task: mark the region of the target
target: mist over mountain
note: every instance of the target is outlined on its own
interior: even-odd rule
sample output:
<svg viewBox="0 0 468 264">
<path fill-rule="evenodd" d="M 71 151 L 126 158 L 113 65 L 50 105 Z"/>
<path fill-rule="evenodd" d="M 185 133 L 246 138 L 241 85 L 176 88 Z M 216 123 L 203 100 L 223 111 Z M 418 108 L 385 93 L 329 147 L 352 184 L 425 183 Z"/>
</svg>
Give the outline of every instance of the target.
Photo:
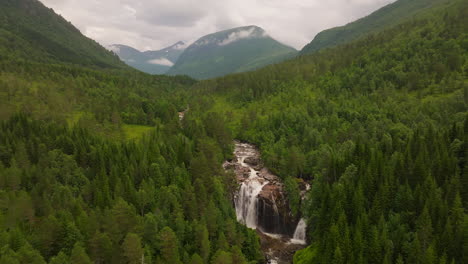
<svg viewBox="0 0 468 264">
<path fill-rule="evenodd" d="M 256 26 L 235 28 L 207 35 L 189 45 L 179 42 L 162 50 L 140 51 L 129 46 L 115 44 L 106 48 L 84 35 L 73 25 L 37 0 L 0 0 L 0 264 L 90 264 L 94 263 L 247 264 L 374 263 L 467 264 L 468 191 L 468 4 L 466 0 L 401 0 L 349 25 L 321 33 L 302 54 L 270 37 L 266 31 Z M 109 6 L 107 0 L 51 1 L 100 6 L 99 12 L 107 20 L 111 8 L 122 17 L 142 18 L 135 6 L 153 16 L 152 6 L 166 5 L 154 22 L 172 22 L 189 29 L 204 16 L 191 6 L 197 1 L 114 1 L 124 6 Z M 142 39 L 152 39 L 139 32 L 121 42 L 143 47 Z M 288 8 L 302 9 L 304 1 L 271 1 Z M 260 15 L 272 11 L 246 4 L 245 8 Z M 334 0 L 332 4 L 363 3 L 370 0 Z M 102 27 L 83 31 L 90 37 L 93 33 L 108 34 Z M 82 19 L 91 21 L 94 17 L 85 11 Z M 229 7 L 224 0 L 215 2 L 225 9 Z M 277 20 L 288 21 L 289 17 L 282 14 Z M 306 10 L 309 15 L 318 15 L 318 11 Z"/>
<path fill-rule="evenodd" d="M 151 74 L 163 74 L 167 72 L 174 64 L 182 53 L 186 47 L 186 43 L 180 41 L 166 48 L 159 50 L 153 51 L 151 50 L 143 52 L 129 46 L 118 44 L 108 46 L 108 48 L 119 56 L 126 64 L 139 70 Z"/>
<path fill-rule="evenodd" d="M 172 68 L 167 73 L 171 75 L 187 75 L 197 79 L 206 79 L 226 75 L 226 74 L 243 72 L 252 70 L 293 57 L 298 52 L 293 48 L 285 45 L 271 38 L 262 28 L 255 26 L 246 26 L 222 31 L 207 35 L 199 39 L 189 46 L 185 50 Z"/>
</svg>

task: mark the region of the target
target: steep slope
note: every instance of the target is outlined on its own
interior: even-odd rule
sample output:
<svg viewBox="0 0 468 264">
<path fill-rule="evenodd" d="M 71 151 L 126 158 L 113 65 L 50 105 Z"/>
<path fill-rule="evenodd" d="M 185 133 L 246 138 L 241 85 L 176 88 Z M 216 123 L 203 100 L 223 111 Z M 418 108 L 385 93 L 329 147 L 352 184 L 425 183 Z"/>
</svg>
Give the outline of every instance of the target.
<svg viewBox="0 0 468 264">
<path fill-rule="evenodd" d="M 312 53 L 318 50 L 334 46 L 352 41 L 360 37 L 373 32 L 377 32 L 387 27 L 403 22 L 407 19 L 437 4 L 447 2 L 447 0 L 399 0 L 382 8 L 365 17 L 344 26 L 333 28 L 320 32 L 311 43 L 307 44 L 300 52 L 302 54 Z"/>
<path fill-rule="evenodd" d="M 237 139 L 257 145 L 261 152 L 261 157 L 270 170 L 284 180 L 291 209 L 296 208 L 307 223 L 308 248 L 295 254 L 294 263 L 466 263 L 466 232 L 468 200 L 468 164 L 468 89 L 467 85 L 468 55 L 468 0 L 453 0 L 449 6 L 428 10 L 403 23 L 353 42 L 263 68 L 257 71 L 231 75 L 198 83 L 190 103 L 191 115 L 209 118 L 212 112 L 221 113 Z M 302 180 L 312 184 L 305 200 L 301 201 L 298 185 Z M 206 94 L 205 100 L 195 97 Z"/>
<path fill-rule="evenodd" d="M 4 58 L 8 57 L 18 59 L 22 59 L 32 61 L 52 63 L 57 62 L 74 64 L 88 66 L 95 66 L 103 68 L 126 68 L 127 66 L 116 56 L 104 48 L 94 41 L 82 35 L 79 30 L 60 16 L 37 0 L 2 0 L 0 3 L 0 56 Z"/>
<path fill-rule="evenodd" d="M 117 44 L 109 46 L 109 49 L 116 53 L 122 60 L 130 66 L 135 68 L 141 71 L 151 74 L 163 74 L 167 72 L 174 64 L 185 49 L 185 43 L 181 42 L 174 43 L 175 44 L 161 50 L 153 51 L 146 51 L 142 52 L 131 47 L 125 45 L 121 45 Z"/>
<path fill-rule="evenodd" d="M 168 74 L 175 75 L 187 75 L 199 79 L 206 79 L 225 75 L 231 73 L 242 72 L 251 70 L 289 58 L 296 54 L 296 50 L 282 44 L 268 36 L 264 30 L 255 26 L 248 26 L 223 31 L 208 35 L 201 38 L 187 48 L 173 67 L 169 70 Z"/>
<path fill-rule="evenodd" d="M 255 232 L 237 223 L 229 197 L 229 184 L 223 180 L 220 161 L 227 157 L 232 139 L 227 137 L 221 142 L 206 124 L 212 120 L 198 120 L 198 134 L 192 138 L 184 128 L 176 113 L 186 107 L 186 92 L 194 80 L 184 77 L 154 76 L 131 69 L 106 50 L 84 38 L 76 30 L 35 1 L 2 1 L 0 8 L 1 41 L 0 50 L 0 263 L 157 263 L 261 263 L 262 259 Z M 216 122 L 217 133 L 225 131 L 220 122 Z M 44 22 L 41 11 L 47 15 Z"/>
</svg>

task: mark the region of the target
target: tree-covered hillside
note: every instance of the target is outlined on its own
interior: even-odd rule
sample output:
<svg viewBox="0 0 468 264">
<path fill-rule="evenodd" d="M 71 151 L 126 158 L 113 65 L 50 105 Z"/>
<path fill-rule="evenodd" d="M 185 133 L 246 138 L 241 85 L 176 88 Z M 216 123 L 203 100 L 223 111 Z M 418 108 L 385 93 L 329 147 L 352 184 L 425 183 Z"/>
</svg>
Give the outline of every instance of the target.
<svg viewBox="0 0 468 264">
<path fill-rule="evenodd" d="M 225 137 L 203 129 L 194 133 L 182 128 L 177 112 L 186 109 L 186 91 L 195 81 L 186 77 L 152 76 L 129 69 L 112 54 L 82 35 L 72 26 L 36 1 L 29 0 L 13 1 L 1 1 L 1 18 L 9 24 L 0 24 L 3 33 L 0 48 L 0 263 L 71 263 L 224 263 L 228 261 L 235 263 L 260 262 L 262 258 L 256 233 L 237 223 L 230 201 L 232 188 L 231 177 L 221 169 L 221 162 L 231 156 L 231 138 L 225 127 L 218 131 Z M 209 120 L 196 120 L 202 128 L 212 126 Z"/>
<path fill-rule="evenodd" d="M 198 82 L 186 77 L 152 76 L 129 69 L 113 55 L 81 34 L 63 19 L 33 0 L 4 0 L 0 5 L 0 96 L 0 264 L 41 263 L 152 263 L 231 264 L 264 263 L 257 233 L 237 222 L 232 201 L 238 186 L 234 176 L 221 169 L 223 161 L 232 159 L 233 139 L 245 140 L 259 147 L 265 165 L 281 178 L 292 213 L 306 220 L 308 247 L 296 253 L 294 263 L 467 263 L 468 194 L 468 3 L 464 0 L 450 0 L 449 4 L 422 12 L 407 21 L 355 41 L 251 72 Z M 299 182 L 311 183 L 311 189 L 303 201 L 300 196 Z M 225 45 L 241 35 L 227 35 Z M 181 121 L 177 112 L 187 110 Z"/>
<path fill-rule="evenodd" d="M 374 33 L 384 29 L 404 22 L 418 14 L 423 12 L 428 9 L 439 4 L 448 2 L 448 0 L 397 0 L 397 1 L 382 8 L 365 17 L 344 26 L 328 29 L 319 33 L 314 39 L 301 50 L 300 54 L 308 54 L 326 48 L 328 48 L 353 41 L 370 33 Z"/>
<path fill-rule="evenodd" d="M 127 67 L 118 57 L 101 46 L 93 40 L 86 38 L 72 24 L 56 14 L 37 0 L 2 0 L 0 3 L 0 58 L 2 61 L 6 59 L 21 59 L 29 62 L 66 63 L 91 67 L 108 68 L 125 68 Z"/>
<path fill-rule="evenodd" d="M 308 248 L 295 254 L 295 263 L 467 263 L 468 158 L 468 16 L 468 5 L 466 1 L 451 1 L 449 6 L 427 12 L 407 22 L 352 43 L 269 67 L 255 72 L 228 76 L 197 84 L 190 110 L 198 113 L 221 112 L 236 137 L 258 145 L 267 166 L 284 179 L 292 209 L 301 212 L 308 225 Z M 299 200 L 297 177 L 311 182 L 312 188 L 304 202 Z"/>
</svg>

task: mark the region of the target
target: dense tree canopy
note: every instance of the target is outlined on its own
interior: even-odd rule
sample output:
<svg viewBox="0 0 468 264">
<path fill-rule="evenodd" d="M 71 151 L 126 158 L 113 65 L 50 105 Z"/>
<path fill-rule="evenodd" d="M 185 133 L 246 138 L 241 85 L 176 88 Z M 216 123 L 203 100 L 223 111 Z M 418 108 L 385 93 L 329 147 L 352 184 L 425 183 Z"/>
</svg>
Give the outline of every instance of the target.
<svg viewBox="0 0 468 264">
<path fill-rule="evenodd" d="M 292 211 L 298 210 L 307 219 L 309 247 L 296 254 L 295 263 L 463 263 L 467 262 L 466 245 L 466 211 L 468 204 L 467 182 L 468 88 L 467 3 L 462 1 L 453 1 L 450 5 L 440 7 L 382 32 L 342 46 L 265 68 L 256 72 L 229 76 L 196 84 L 191 109 L 200 113 L 211 112 L 224 113 L 225 121 L 235 137 L 257 144 L 268 167 L 284 179 Z M 311 182 L 312 188 L 303 202 L 299 200 L 293 177 Z"/>
<path fill-rule="evenodd" d="M 18 38 L 24 29 L 10 26 L 14 21 L 0 10 L 0 19 L 8 21 L 0 29 L 9 32 L 0 42 L 0 210 L 0 263 L 260 263 L 264 261 L 257 234 L 236 221 L 232 199 L 238 187 L 234 177 L 221 168 L 222 161 L 232 158 L 233 137 L 259 145 L 265 165 L 282 178 L 292 214 L 306 219 L 309 246 L 295 255 L 295 263 L 467 263 L 468 151 L 468 9 L 466 1 L 454 0 L 445 5 L 381 32 L 347 44 L 251 72 L 200 82 L 184 77 L 152 76 L 126 69 L 104 69 L 97 61 L 112 63 L 113 57 L 108 55 L 71 62 L 54 55 L 53 49 L 32 54 L 39 59 L 25 60 L 30 40 Z M 299 193 L 299 181 L 311 182 L 311 189 L 303 200 Z M 8 38 L 12 34 L 15 42 L 26 44 L 12 53 Z M 19 22 L 34 29 L 33 16 Z M 55 37 L 38 23 L 47 39 Z M 62 31 L 73 32 L 61 19 Z M 49 20 L 52 13 L 44 11 L 42 19 Z M 188 110 L 180 121 L 177 111 Z M 5 1 L 13 9 L 16 1 Z M 38 3 L 31 0 L 23 0 L 17 3 Z M 85 47 L 95 47 L 87 39 Z"/>
</svg>

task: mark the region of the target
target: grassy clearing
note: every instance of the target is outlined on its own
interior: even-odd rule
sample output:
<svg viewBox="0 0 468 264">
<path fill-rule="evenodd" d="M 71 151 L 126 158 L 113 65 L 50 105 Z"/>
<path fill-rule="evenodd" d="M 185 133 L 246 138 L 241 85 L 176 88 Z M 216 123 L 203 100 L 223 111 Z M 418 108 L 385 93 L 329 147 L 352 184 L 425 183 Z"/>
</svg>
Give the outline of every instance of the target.
<svg viewBox="0 0 468 264">
<path fill-rule="evenodd" d="M 142 138 L 142 137 L 154 128 L 155 127 L 149 126 L 135 125 L 131 125 L 125 124 L 121 126 L 126 140 L 133 140 Z"/>
</svg>

